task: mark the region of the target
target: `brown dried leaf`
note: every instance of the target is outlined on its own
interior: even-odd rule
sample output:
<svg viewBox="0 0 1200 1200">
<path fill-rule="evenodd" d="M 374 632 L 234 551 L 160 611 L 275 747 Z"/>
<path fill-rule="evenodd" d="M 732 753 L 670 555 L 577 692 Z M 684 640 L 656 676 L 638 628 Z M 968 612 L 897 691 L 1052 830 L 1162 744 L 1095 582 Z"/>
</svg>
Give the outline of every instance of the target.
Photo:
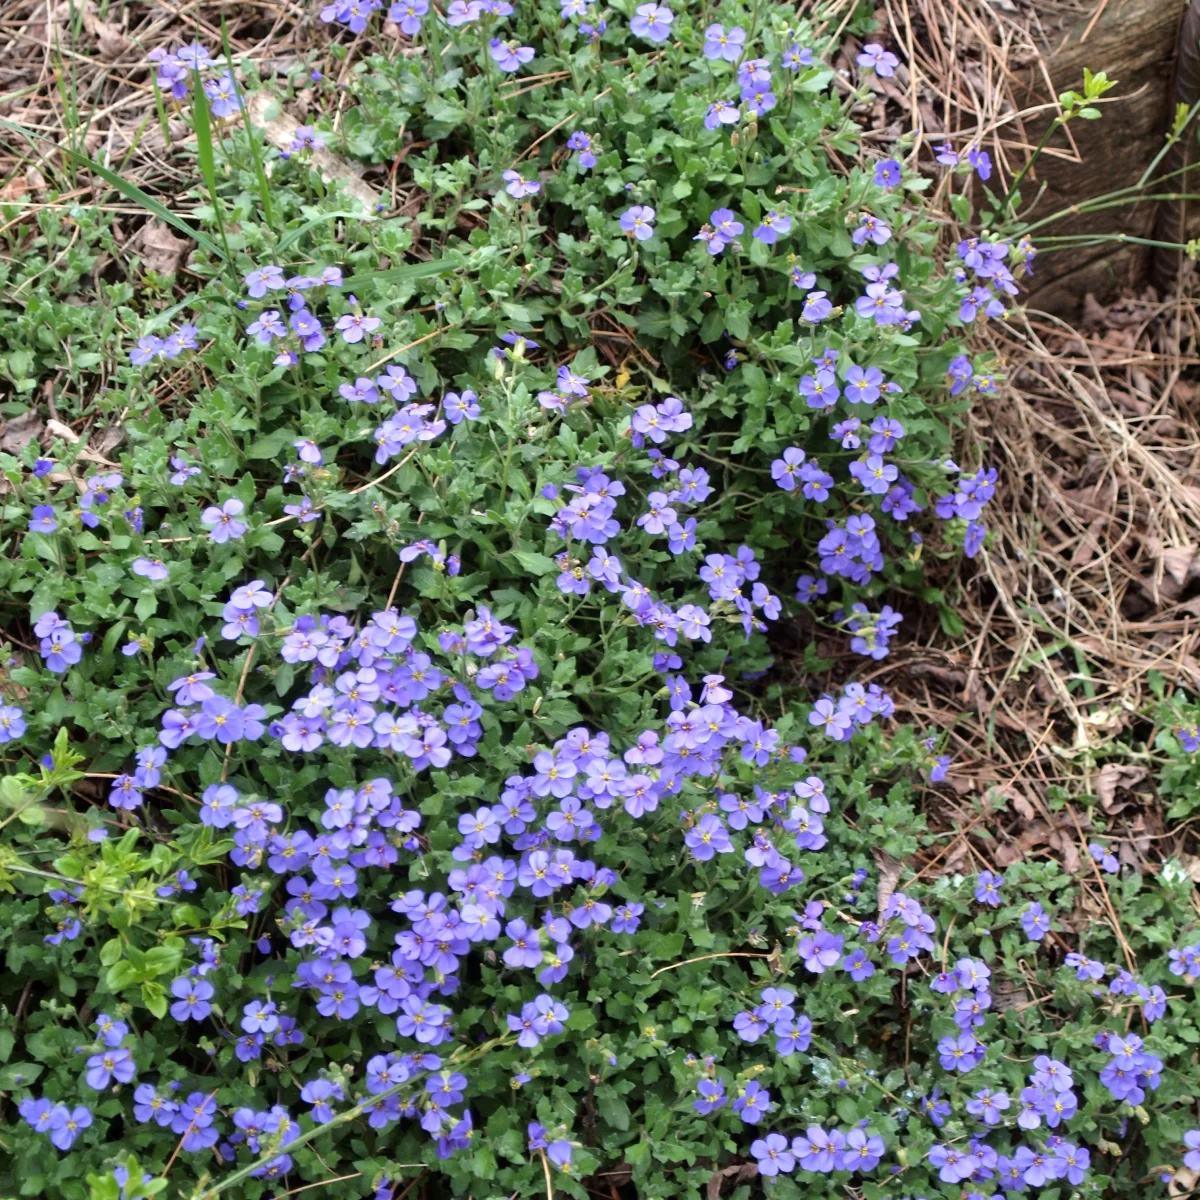
<svg viewBox="0 0 1200 1200">
<path fill-rule="evenodd" d="M 1006 978 L 997 977 L 992 980 L 992 986 L 993 1008 L 999 1013 L 1028 1004 L 1030 998 L 1028 992 L 1018 984 Z"/>
<path fill-rule="evenodd" d="M 1080 867 L 1080 857 L 1077 842 L 1071 833 L 1063 829 L 1055 829 L 1047 839 L 1050 846 L 1060 854 L 1064 868 L 1069 874 L 1078 874 Z"/>
<path fill-rule="evenodd" d="M 176 237 L 165 223 L 157 220 L 148 221 L 131 241 L 130 246 L 139 253 L 144 269 L 163 275 L 175 273 L 193 244 L 187 239 Z"/>
<path fill-rule="evenodd" d="M 89 4 L 83 14 L 82 19 L 85 30 L 96 39 L 100 61 L 111 62 L 121 57 L 130 47 L 129 40 L 118 26 L 100 19 L 93 4 Z"/>
<path fill-rule="evenodd" d="M 16 455 L 30 442 L 41 436 L 45 427 L 39 413 L 33 408 L 5 423 L 0 440 L 0 449 Z"/>
<path fill-rule="evenodd" d="M 1108 763 L 1103 766 L 1097 775 L 1094 789 L 1102 808 L 1109 813 L 1116 813 L 1127 807 L 1127 803 L 1117 803 L 1116 796 L 1118 790 L 1130 790 L 1148 776 L 1148 769 L 1139 765 Z"/>
<path fill-rule="evenodd" d="M 724 1182 L 728 1179 L 735 1187 L 756 1177 L 758 1173 L 758 1169 L 755 1163 L 743 1163 L 725 1167 L 715 1171 L 708 1181 L 706 1187 L 706 1200 L 719 1200 Z"/>
<path fill-rule="evenodd" d="M 21 177 L 14 176 L 0 188 L 0 203 L 6 203 L 20 200 L 29 189 L 28 183 Z"/>
<path fill-rule="evenodd" d="M 60 438 L 72 445 L 77 444 L 80 440 L 79 434 L 69 426 L 52 418 L 47 422 L 46 429 L 51 436 Z"/>
<path fill-rule="evenodd" d="M 1179 860 L 1189 878 L 1195 883 L 1200 884 L 1200 856 L 1183 854 L 1179 856 Z"/>
<path fill-rule="evenodd" d="M 104 456 L 110 455 L 125 439 L 125 434 L 119 425 L 112 425 L 102 430 L 98 437 L 92 436 L 88 439 L 94 444 L 94 449 L 97 454 Z"/>
<path fill-rule="evenodd" d="M 1197 546 L 1190 544 L 1181 546 L 1165 548 L 1161 550 L 1160 556 L 1163 567 L 1167 574 L 1181 587 L 1186 583 L 1192 570 L 1197 552 Z"/>
<path fill-rule="evenodd" d="M 1014 810 L 1027 820 L 1033 820 L 1035 816 L 1035 810 L 1033 806 L 1023 793 L 1015 790 L 1011 794 L 1011 800 Z"/>
<path fill-rule="evenodd" d="M 877 887 L 877 904 L 881 915 L 895 891 L 902 873 L 904 864 L 881 849 L 875 849 L 872 854 L 881 873 Z"/>
</svg>

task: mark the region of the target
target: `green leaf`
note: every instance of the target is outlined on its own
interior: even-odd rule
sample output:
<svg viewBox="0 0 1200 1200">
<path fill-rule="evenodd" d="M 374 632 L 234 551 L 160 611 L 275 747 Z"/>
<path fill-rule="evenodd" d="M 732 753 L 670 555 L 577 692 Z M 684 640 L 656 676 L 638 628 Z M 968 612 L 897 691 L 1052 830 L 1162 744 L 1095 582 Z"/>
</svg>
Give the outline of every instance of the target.
<svg viewBox="0 0 1200 1200">
<path fill-rule="evenodd" d="M 558 568 L 554 560 L 546 555 L 537 552 L 526 550 L 514 550 L 513 555 L 525 570 L 536 576 L 544 576 L 557 572 Z"/>
<path fill-rule="evenodd" d="M 162 985 L 155 982 L 145 982 L 141 988 L 142 1000 L 147 1009 L 157 1018 L 162 1019 L 167 1014 L 167 1003 L 165 990 Z"/>
<path fill-rule="evenodd" d="M 129 961 L 119 961 L 108 970 L 105 977 L 106 986 L 113 992 L 119 992 L 137 982 L 139 973 Z"/>
<path fill-rule="evenodd" d="M 35 1063 L 17 1062 L 8 1064 L 0 1069 L 0 1091 L 10 1092 L 17 1088 L 29 1087 L 43 1073 L 43 1067 Z"/>
<path fill-rule="evenodd" d="M 197 157 L 203 180 L 215 207 L 217 203 L 215 162 L 213 146 L 209 103 L 198 71 L 193 71 L 193 123 L 197 141 Z"/>
<path fill-rule="evenodd" d="M 343 287 L 348 288 L 355 287 L 360 288 L 370 283 L 392 284 L 403 283 L 449 273 L 466 265 L 466 260 L 462 255 L 451 252 L 441 258 L 395 267 L 358 273 L 343 280 Z"/>
<path fill-rule="evenodd" d="M 366 223 L 372 221 L 373 217 L 359 212 L 338 211 L 324 213 L 285 233 L 276 245 L 276 251 L 280 254 L 300 240 L 307 233 L 332 220 L 341 219 L 351 219 Z"/>
<path fill-rule="evenodd" d="M 631 1115 L 627 1102 L 611 1087 L 599 1087 L 596 1092 L 597 1106 L 600 1114 L 604 1121 L 613 1128 L 623 1132 L 629 1130 L 631 1119 Z"/>
</svg>

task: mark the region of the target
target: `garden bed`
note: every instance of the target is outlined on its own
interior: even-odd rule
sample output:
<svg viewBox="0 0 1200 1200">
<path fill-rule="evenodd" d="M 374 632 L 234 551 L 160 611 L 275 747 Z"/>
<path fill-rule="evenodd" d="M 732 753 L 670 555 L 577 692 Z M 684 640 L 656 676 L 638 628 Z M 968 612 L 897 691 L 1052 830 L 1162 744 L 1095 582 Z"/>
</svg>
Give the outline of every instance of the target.
<svg viewBox="0 0 1200 1200">
<path fill-rule="evenodd" d="M 1122 128 L 1101 80 L 1062 102 L 1032 219 L 1014 197 L 1036 130 L 1022 94 L 1058 21 L 1134 94 L 1124 128 L 1148 131 L 1170 9 L 954 6 L 671 6 L 402 2 L 385 9 L 30 4 L 0 18 L 11 57 L 0 68 L 0 305 L 3 508 L 0 835 L 0 1191 L 76 1200 L 344 1196 L 859 1197 L 1185 1192 L 1196 1182 L 1197 883 L 1199 478 L 1195 320 L 1188 296 L 1089 299 L 1075 326 L 1020 304 L 1034 250 L 1026 240 L 1082 130 Z M 1086 285 L 1036 263 L 1046 306 Z M 930 32 L 948 17 L 965 31 L 947 55 Z"/>
</svg>

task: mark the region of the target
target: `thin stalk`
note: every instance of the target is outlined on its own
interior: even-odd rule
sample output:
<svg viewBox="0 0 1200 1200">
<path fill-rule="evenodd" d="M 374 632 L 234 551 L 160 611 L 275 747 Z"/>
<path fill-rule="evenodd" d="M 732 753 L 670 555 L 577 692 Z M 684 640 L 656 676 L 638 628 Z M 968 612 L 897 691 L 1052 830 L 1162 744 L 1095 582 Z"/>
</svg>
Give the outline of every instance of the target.
<svg viewBox="0 0 1200 1200">
<path fill-rule="evenodd" d="M 1133 236 L 1118 233 L 1109 235 L 1059 235 L 1039 239 L 1039 250 L 1046 253 L 1051 252 L 1044 249 L 1049 243 L 1063 243 L 1056 248 L 1084 247 L 1102 245 L 1108 242 L 1139 245 L 1185 252 L 1188 247 L 1183 244 Z"/>
<path fill-rule="evenodd" d="M 1145 170 L 1139 179 L 1136 186 L 1142 188 L 1153 173 L 1155 168 L 1169 152 L 1171 148 L 1181 140 L 1194 117 L 1200 112 L 1200 99 L 1189 108 L 1185 119 L 1179 128 L 1178 132 L 1172 132 L 1166 139 L 1163 146 Z"/>
<path fill-rule="evenodd" d="M 254 1161 L 209 1187 L 199 1187 L 192 1195 L 191 1200 L 213 1200 L 222 1192 L 248 1178 L 256 1171 L 286 1150 L 289 1154 L 326 1132 L 331 1131 L 358 1118 L 370 1108 L 411 1086 L 413 1080 L 409 1079 L 382 1092 L 371 1096 L 354 1107 L 334 1117 L 332 1121 L 320 1125 L 282 1146 L 269 1150 Z M 449 1065 L 461 1063 L 481 1056 L 499 1045 L 510 1044 L 512 1039 L 507 1036 L 487 1041 L 470 1053 L 459 1057 L 452 1054 L 448 1061 Z"/>
<path fill-rule="evenodd" d="M 1012 200 L 1021 183 L 1047 145 L 1054 132 L 1064 123 L 1059 118 L 1055 118 L 1047 129 L 1033 152 L 1014 177 L 1002 202 L 1004 209 L 1011 213 L 1012 209 Z"/>
<path fill-rule="evenodd" d="M 253 164 L 259 192 L 268 226 L 274 230 L 274 214 L 269 185 L 265 173 L 259 148 L 254 135 L 248 108 L 243 101 L 241 93 L 234 79 L 234 88 L 242 114 L 242 123 L 247 144 Z M 223 50 L 230 73 L 230 78 L 233 79 L 233 60 L 224 13 L 221 15 L 221 33 Z"/>
</svg>

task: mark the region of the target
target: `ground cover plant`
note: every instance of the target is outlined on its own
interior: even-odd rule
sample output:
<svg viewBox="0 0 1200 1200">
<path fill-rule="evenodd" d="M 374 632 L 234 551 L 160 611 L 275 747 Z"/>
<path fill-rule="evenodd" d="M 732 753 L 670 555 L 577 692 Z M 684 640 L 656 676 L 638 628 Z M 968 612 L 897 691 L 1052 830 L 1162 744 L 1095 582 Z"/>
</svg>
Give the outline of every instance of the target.
<svg viewBox="0 0 1200 1200">
<path fill-rule="evenodd" d="M 90 170 L 195 245 L 184 270 L 92 283 L 110 232 L 101 213 L 75 213 L 80 239 L 60 255 L 57 209 L 12 236 L 3 309 L 14 418 L 67 361 L 53 426 L 3 456 L 7 616 L 0 863 L 6 1026 L 0 1030 L 0 1178 L 7 1193 L 69 1197 L 282 1196 L 315 1185 L 354 1195 L 779 1195 L 1125 1194 L 1200 1171 L 1194 1103 L 1198 934 L 1187 872 L 1122 873 L 1099 833 L 1077 878 L 1048 862 L 937 879 L 902 866 L 929 838 L 913 799 L 953 767 L 869 674 L 903 630 L 904 604 L 930 604 L 955 629 L 954 595 L 926 580 L 926 563 L 983 551 L 996 473 L 956 441 L 957 419 L 1000 369 L 969 351 L 974 326 L 1002 317 L 1034 255 L 979 146 L 939 144 L 935 159 L 870 156 L 850 115 L 864 78 L 895 73 L 897 55 L 867 39 L 852 79 L 834 72 L 820 18 L 767 2 L 702 6 L 415 1 L 326 6 L 337 76 L 305 64 L 272 81 L 215 42 L 147 48 L 162 124 L 191 123 L 197 207 L 187 222 L 75 148 L 63 169 Z M 785 618 L 800 614 L 838 633 L 864 669 L 831 694 L 789 687 L 771 668 Z M 412 178 L 404 216 L 340 193 L 324 154 L 402 165 Z M 337 108 L 275 149 L 242 114 L 252 99 L 307 90 Z M 924 196 L 937 178 L 980 232 L 946 249 Z M 1080 925 L 1074 907 L 1084 882 L 1105 897 L 1101 920 Z M 355 50 L 387 18 L 400 31 L 389 52 Z M 1073 118 L 1105 90 L 1101 76 L 1063 104 Z M 58 418 L 89 414 L 88 439 Z"/>
</svg>

